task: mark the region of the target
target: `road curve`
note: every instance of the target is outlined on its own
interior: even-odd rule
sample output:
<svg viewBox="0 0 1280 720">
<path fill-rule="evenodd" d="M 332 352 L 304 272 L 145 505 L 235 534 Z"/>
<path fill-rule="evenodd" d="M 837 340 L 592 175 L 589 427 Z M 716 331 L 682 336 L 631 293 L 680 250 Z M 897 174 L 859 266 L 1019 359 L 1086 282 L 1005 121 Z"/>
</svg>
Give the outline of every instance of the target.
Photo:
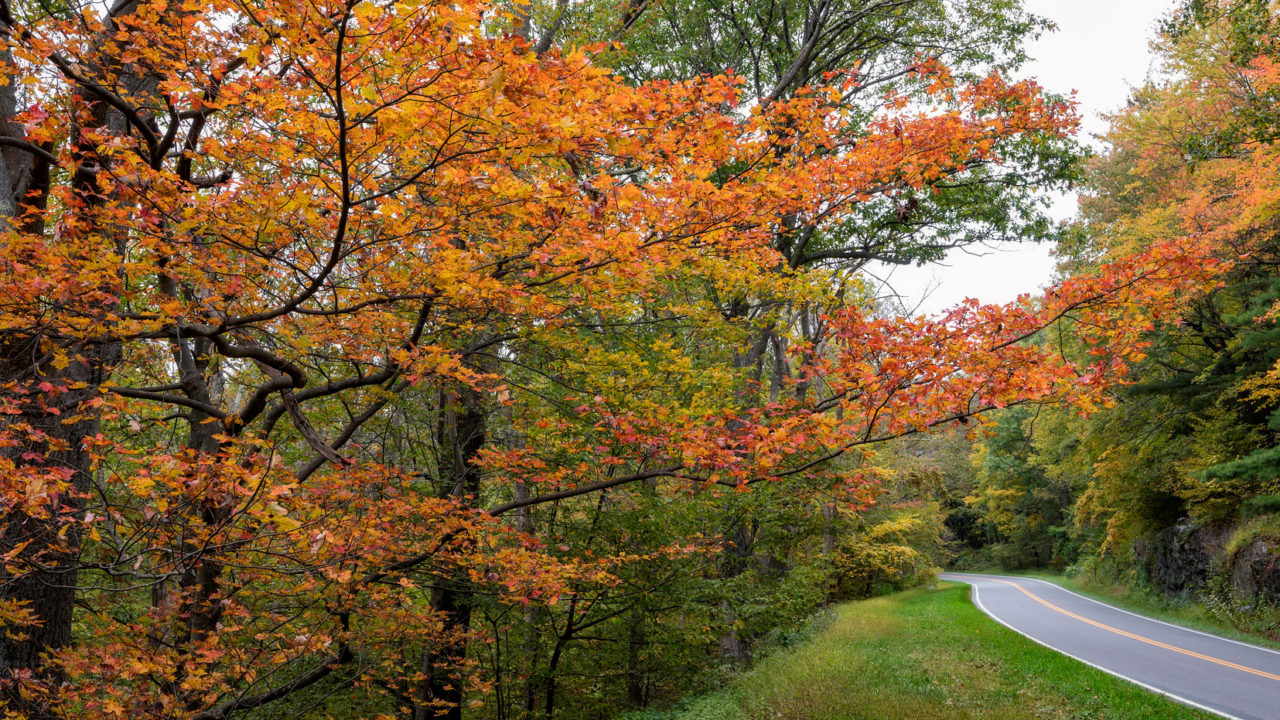
<svg viewBox="0 0 1280 720">
<path fill-rule="evenodd" d="M 1172 699 L 1235 720 L 1280 720 L 1280 652 L 1153 620 L 1079 595 L 1047 581 L 1017 577 L 943 572 L 941 579 L 971 584 L 973 602 L 993 619 L 1041 644 Z"/>
</svg>

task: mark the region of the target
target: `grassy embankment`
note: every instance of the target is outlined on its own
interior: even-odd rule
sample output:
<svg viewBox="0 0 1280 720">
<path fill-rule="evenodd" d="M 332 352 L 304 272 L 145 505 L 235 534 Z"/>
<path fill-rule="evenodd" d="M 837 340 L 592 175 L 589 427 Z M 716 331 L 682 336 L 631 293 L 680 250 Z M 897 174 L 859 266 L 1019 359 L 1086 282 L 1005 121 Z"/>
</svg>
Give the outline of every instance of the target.
<svg viewBox="0 0 1280 720">
<path fill-rule="evenodd" d="M 723 690 L 687 702 L 683 709 L 662 713 L 649 712 L 628 716 L 633 720 L 988 720 L 1043 719 L 1136 720 L 1212 718 L 1209 714 L 1177 704 L 1042 647 L 987 618 L 968 601 L 968 587 L 941 582 L 938 589 L 921 589 L 839 606 L 831 623 L 804 643 L 766 658 Z"/>
</svg>

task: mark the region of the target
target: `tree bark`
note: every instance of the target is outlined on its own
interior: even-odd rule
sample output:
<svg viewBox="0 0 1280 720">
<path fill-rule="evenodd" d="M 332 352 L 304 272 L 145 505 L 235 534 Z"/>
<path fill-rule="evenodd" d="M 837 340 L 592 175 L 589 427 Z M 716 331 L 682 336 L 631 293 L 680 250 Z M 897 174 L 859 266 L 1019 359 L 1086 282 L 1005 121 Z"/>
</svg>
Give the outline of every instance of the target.
<svg viewBox="0 0 1280 720">
<path fill-rule="evenodd" d="M 626 675 L 626 688 L 628 700 L 632 707 L 639 708 L 647 707 L 647 699 L 648 671 L 645 665 L 644 656 L 648 643 L 646 620 L 646 609 L 643 602 L 638 602 L 633 611 L 628 636 L 628 645 Z"/>
<path fill-rule="evenodd" d="M 9 558 L 0 569 L 0 599 L 27 606 L 37 624 L 21 628 L 19 633 L 0 635 L 0 700 L 8 700 L 10 708 L 34 718 L 55 717 L 55 699 L 44 692 L 56 686 L 61 677 L 58 667 L 48 662 L 48 653 L 70 644 L 81 537 L 76 524 L 92 480 L 92 455 L 82 446 L 85 437 L 97 434 L 96 414 L 84 408 L 120 357 L 120 344 L 107 342 L 90 345 L 60 335 L 59 329 L 38 325 L 33 318 L 33 326 L 7 329 L 0 337 L 0 383 L 26 388 L 30 394 L 18 399 L 19 415 L 6 417 L 5 430 L 14 430 L 14 422 L 25 422 L 44 437 L 4 450 L 17 467 L 64 476 L 69 480 L 67 491 L 52 494 L 43 509 L 33 515 L 23 511 L 7 511 L 0 529 L 0 555 Z M 50 175 L 47 161 L 35 152 L 5 147 L 0 178 L 6 182 L 0 189 L 0 223 L 20 232 L 43 232 L 44 222 L 36 216 L 24 218 L 24 204 L 43 209 Z M 87 232 L 96 232 L 95 214 L 106 201 L 95 170 L 102 161 L 86 135 L 74 127 L 76 165 L 69 180 Z M 14 81 L 0 88 L 0 135 L 21 140 Z M 109 128 L 113 116 L 106 104 L 90 102 L 84 128 Z M 84 307 L 83 312 L 110 315 L 112 307 Z M 12 67 L 8 54 L 0 60 Z M 54 360 L 59 353 L 65 363 Z"/>
<path fill-rule="evenodd" d="M 70 645 L 81 535 L 73 524 L 91 484 L 91 458 L 81 445 L 84 438 L 97 433 L 97 420 L 90 418 L 64 425 L 61 417 L 31 403 L 17 418 L 50 437 L 45 443 L 30 443 L 4 451 L 16 462 L 71 474 L 70 490 L 48 502 L 47 514 L 34 515 L 18 511 L 7 512 L 0 535 L 0 555 L 10 558 L 0 566 L 0 599 L 25 605 L 37 623 L 0 634 L 0 704 L 27 715 L 32 720 L 54 717 L 53 697 L 44 695 L 42 688 L 55 687 L 62 677 L 56 665 L 47 664 L 48 652 Z M 32 367 L 22 361 L 31 356 L 30 343 L 8 338 L 0 347 L 0 370 L 6 380 L 35 370 L 63 382 L 84 382 L 94 389 L 101 380 L 102 366 L 75 361 L 63 372 L 54 374 L 51 367 Z M 71 412 L 94 392 L 80 389 L 60 398 Z"/>
<path fill-rule="evenodd" d="M 412 713 L 412 720 L 461 720 L 464 691 L 459 670 L 466 658 L 472 613 L 472 594 L 465 582 L 452 578 L 441 578 L 431 597 L 431 609 L 443 617 L 445 637 L 441 643 L 423 650 L 419 681 Z M 481 473 L 475 463 L 478 453 L 487 440 L 487 416 L 481 393 L 471 388 L 465 388 L 443 402 L 443 431 L 450 454 L 450 465 L 447 469 L 448 485 L 447 495 L 458 498 L 476 495 L 480 491 Z"/>
</svg>

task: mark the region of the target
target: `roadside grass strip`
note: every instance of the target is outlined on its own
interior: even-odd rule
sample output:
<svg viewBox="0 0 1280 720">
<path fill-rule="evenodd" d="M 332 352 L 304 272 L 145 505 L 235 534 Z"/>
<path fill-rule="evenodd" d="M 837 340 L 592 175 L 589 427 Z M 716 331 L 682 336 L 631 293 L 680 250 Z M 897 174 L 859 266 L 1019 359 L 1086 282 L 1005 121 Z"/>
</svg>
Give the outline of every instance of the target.
<svg viewBox="0 0 1280 720">
<path fill-rule="evenodd" d="M 839 606 L 830 625 L 807 642 L 767 657 L 723 690 L 688 701 L 680 710 L 634 714 L 632 720 L 1014 720 L 1027 719 L 1116 720 L 1209 719 L 1214 715 L 1173 702 L 1037 644 L 988 618 L 969 601 L 968 586 L 940 582 L 937 589 L 921 589 Z"/>
</svg>

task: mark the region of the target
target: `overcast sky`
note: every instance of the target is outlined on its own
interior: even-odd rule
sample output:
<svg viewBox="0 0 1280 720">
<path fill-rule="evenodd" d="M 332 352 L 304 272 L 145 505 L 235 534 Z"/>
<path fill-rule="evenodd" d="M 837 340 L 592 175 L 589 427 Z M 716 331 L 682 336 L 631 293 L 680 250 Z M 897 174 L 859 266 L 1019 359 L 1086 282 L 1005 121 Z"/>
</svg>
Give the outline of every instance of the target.
<svg viewBox="0 0 1280 720">
<path fill-rule="evenodd" d="M 1053 20 L 1058 26 L 1057 32 L 1047 33 L 1028 48 L 1033 61 L 1026 66 L 1023 73 L 1036 78 L 1047 90 L 1065 94 L 1075 90 L 1083 119 L 1082 136 L 1087 140 L 1107 127 L 1099 115 L 1123 106 L 1132 87 L 1142 83 L 1152 63 L 1147 43 L 1153 36 L 1156 22 L 1175 6 L 1175 0 L 1026 0 L 1029 10 Z M 883 278 L 887 272 L 891 287 L 907 299 L 908 309 L 917 303 L 921 312 L 938 312 L 970 296 L 989 303 L 1006 302 L 1025 292 L 1036 293 L 1051 280 L 1053 265 L 1049 246 L 1010 246 L 976 256 L 959 251 L 951 253 L 943 266 L 899 268 L 877 265 L 870 270 Z M 1054 203 L 1054 215 L 1062 220 L 1075 214 L 1076 198 L 1070 195 Z"/>
</svg>

